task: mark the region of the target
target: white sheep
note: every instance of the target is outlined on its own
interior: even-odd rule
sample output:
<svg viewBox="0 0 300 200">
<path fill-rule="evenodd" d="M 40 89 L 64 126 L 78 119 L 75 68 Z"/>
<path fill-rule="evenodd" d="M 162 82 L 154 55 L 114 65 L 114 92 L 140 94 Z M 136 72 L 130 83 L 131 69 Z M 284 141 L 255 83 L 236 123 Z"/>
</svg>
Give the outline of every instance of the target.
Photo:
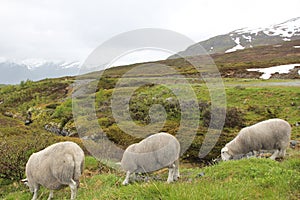
<svg viewBox="0 0 300 200">
<path fill-rule="evenodd" d="M 178 179 L 180 175 L 179 172 L 179 163 L 180 145 L 177 139 L 173 136 L 167 133 L 162 132 L 150 136 L 144 139 L 138 143 L 130 145 L 125 151 L 122 158 L 121 162 L 121 166 L 126 172 L 126 177 L 124 181 L 123 180 L 123 185 L 127 185 L 129 182 L 129 178 L 132 173 L 145 172 L 151 172 L 167 167 L 169 168 L 169 172 L 167 182 L 169 183 L 174 181 Z"/>
<path fill-rule="evenodd" d="M 275 150 L 270 158 L 274 160 L 278 157 L 284 157 L 286 152 L 286 148 L 289 146 L 291 130 L 291 126 L 285 120 L 279 119 L 268 119 L 270 120 L 263 121 L 248 127 L 243 128 L 235 138 L 230 142 L 226 144 L 224 148 L 222 148 L 221 152 L 221 156 L 224 161 L 231 159 L 235 156 L 241 154 L 246 154 L 250 152 L 258 152 L 261 150 Z"/>
<path fill-rule="evenodd" d="M 59 142 L 48 147 L 38 152 L 31 155 L 26 165 L 26 179 L 22 180 L 25 184 L 29 186 L 30 191 L 34 193 L 32 200 L 37 200 L 38 191 L 40 186 L 41 185 L 51 190 L 48 199 L 49 200 L 53 197 L 53 190 L 57 190 L 67 186 L 71 187 L 71 198 L 72 200 L 76 198 L 77 188 L 79 185 L 79 178 L 83 172 L 84 160 L 84 152 L 76 143 L 72 142 Z"/>
</svg>

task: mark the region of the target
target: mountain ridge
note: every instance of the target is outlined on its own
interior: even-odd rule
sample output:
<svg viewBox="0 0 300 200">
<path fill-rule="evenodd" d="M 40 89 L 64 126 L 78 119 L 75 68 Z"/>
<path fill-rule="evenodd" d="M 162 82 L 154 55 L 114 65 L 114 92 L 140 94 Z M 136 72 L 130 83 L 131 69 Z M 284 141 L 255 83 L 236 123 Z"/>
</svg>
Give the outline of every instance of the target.
<svg viewBox="0 0 300 200">
<path fill-rule="evenodd" d="M 38 59 L 28 59 L 20 61 L 9 60 L 4 58 L 0 59 L 0 69 L 3 73 L 0 74 L 0 84 L 17 84 L 21 82 L 29 79 L 35 81 L 41 80 L 47 78 L 55 78 L 67 76 L 73 76 L 78 75 L 79 70 L 80 66 L 80 62 L 75 61 L 71 62 L 59 61 L 53 61 Z"/>
<path fill-rule="evenodd" d="M 169 57 L 168 59 L 172 59 L 177 58 L 181 56 L 185 57 L 188 56 L 192 56 L 206 54 L 224 53 L 228 53 L 248 48 L 259 46 L 271 45 L 287 41 L 297 40 L 300 39 L 300 17 L 296 17 L 278 24 L 271 25 L 263 28 L 241 28 L 230 32 L 226 34 L 219 35 L 197 43 L 188 47 L 187 49 Z"/>
</svg>

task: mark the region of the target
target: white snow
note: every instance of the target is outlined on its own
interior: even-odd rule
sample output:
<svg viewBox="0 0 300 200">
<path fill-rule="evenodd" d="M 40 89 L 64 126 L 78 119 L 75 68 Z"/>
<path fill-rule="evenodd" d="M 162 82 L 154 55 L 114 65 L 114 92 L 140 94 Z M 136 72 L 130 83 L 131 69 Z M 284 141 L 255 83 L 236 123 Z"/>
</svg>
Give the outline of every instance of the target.
<svg viewBox="0 0 300 200">
<path fill-rule="evenodd" d="M 262 28 L 251 28 L 247 27 L 245 28 L 239 29 L 235 31 L 234 32 L 238 34 L 246 34 L 244 33 L 249 34 L 253 34 L 257 35 L 258 33 L 259 32 L 265 30 Z"/>
<path fill-rule="evenodd" d="M 243 39 L 244 38 L 250 42 L 252 41 L 252 37 L 250 35 L 248 36 L 242 35 Z"/>
<path fill-rule="evenodd" d="M 27 59 L 20 62 L 20 64 L 26 65 L 29 70 L 33 70 L 33 69 L 43 66 L 46 62 L 47 64 L 47 61 L 43 59 L 35 59 L 31 58 L 33 59 Z"/>
<path fill-rule="evenodd" d="M 265 34 L 269 36 L 280 36 L 287 39 L 283 39 L 286 41 L 293 36 L 296 36 L 300 35 L 300 17 L 298 17 L 279 24 L 268 26 L 270 27 L 262 28 L 244 28 L 233 31 L 237 34 L 257 34 L 262 31 Z"/>
<path fill-rule="evenodd" d="M 294 46 L 294 48 L 297 48 L 295 49 L 300 48 L 300 46 Z"/>
<path fill-rule="evenodd" d="M 237 38 L 234 40 L 237 45 L 232 48 L 225 51 L 225 53 L 235 52 L 234 51 L 245 49 L 244 48 L 246 47 L 243 47 L 240 43 L 240 38 Z"/>
<path fill-rule="evenodd" d="M 75 61 L 71 62 L 66 62 L 59 60 L 52 60 L 38 59 L 30 58 L 32 59 L 28 59 L 17 62 L 19 64 L 25 65 L 29 70 L 34 70 L 40 67 L 43 67 L 47 65 L 53 65 L 53 67 L 64 69 L 71 68 L 77 68 L 80 66 L 80 62 Z"/>
<path fill-rule="evenodd" d="M 68 68 L 77 67 L 77 69 L 80 65 L 80 62 L 67 62 L 60 65 L 60 67 L 67 69 Z"/>
<path fill-rule="evenodd" d="M 292 40 L 288 38 L 284 38 L 281 40 L 286 41 L 290 41 Z"/>
<path fill-rule="evenodd" d="M 270 26 L 270 27 L 265 30 L 264 31 L 265 34 L 270 35 L 278 35 L 285 38 L 289 38 L 298 33 L 295 33 L 300 31 L 300 17 L 298 17 L 279 24 Z"/>
<path fill-rule="evenodd" d="M 260 76 L 260 78 L 265 79 L 269 79 L 272 75 L 273 74 L 277 72 L 280 74 L 289 73 L 289 71 L 293 69 L 297 66 L 300 66 L 300 62 L 299 64 L 292 64 L 276 66 L 271 67 L 267 68 L 257 68 L 247 69 L 247 71 L 255 71 L 264 73 Z M 300 70 L 298 70 L 298 74 L 300 75 Z"/>
</svg>

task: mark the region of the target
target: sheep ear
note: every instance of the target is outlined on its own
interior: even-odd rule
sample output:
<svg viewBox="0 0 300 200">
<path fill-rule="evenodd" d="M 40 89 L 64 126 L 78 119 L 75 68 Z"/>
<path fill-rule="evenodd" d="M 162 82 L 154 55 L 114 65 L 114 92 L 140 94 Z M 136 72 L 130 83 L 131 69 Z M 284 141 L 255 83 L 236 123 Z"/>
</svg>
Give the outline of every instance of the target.
<svg viewBox="0 0 300 200">
<path fill-rule="evenodd" d="M 228 152 L 228 148 L 227 147 L 223 147 L 225 148 L 222 148 L 221 152 Z"/>
<path fill-rule="evenodd" d="M 24 179 L 22 179 L 21 182 L 25 184 L 26 183 L 28 183 L 28 179 L 26 178 Z"/>
</svg>

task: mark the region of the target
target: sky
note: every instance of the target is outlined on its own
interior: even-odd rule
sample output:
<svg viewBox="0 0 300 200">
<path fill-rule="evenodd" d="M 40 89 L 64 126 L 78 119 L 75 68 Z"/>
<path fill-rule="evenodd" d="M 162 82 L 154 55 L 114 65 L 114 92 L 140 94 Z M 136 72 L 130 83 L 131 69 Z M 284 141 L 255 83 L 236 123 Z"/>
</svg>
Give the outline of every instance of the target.
<svg viewBox="0 0 300 200">
<path fill-rule="evenodd" d="M 261 0 L 242 1 L 236 0 L 153 0 L 149 1 L 133 0 L 111 0 L 107 1 L 99 0 L 25 0 L 0 0 L 0 58 L 16 60 L 37 59 L 74 61 L 84 61 L 93 50 L 113 36 L 129 31 L 142 28 L 159 28 L 174 31 L 184 35 L 196 42 L 201 41 L 220 34 L 224 34 L 237 29 L 247 27 L 257 28 L 279 23 L 299 16 L 300 0 L 294 0 L 277 1 Z M 168 55 L 164 52 L 160 53 L 147 51 L 143 52 L 133 52 L 130 59 L 154 59 Z M 119 63 L 126 64 L 126 60 Z"/>
</svg>

